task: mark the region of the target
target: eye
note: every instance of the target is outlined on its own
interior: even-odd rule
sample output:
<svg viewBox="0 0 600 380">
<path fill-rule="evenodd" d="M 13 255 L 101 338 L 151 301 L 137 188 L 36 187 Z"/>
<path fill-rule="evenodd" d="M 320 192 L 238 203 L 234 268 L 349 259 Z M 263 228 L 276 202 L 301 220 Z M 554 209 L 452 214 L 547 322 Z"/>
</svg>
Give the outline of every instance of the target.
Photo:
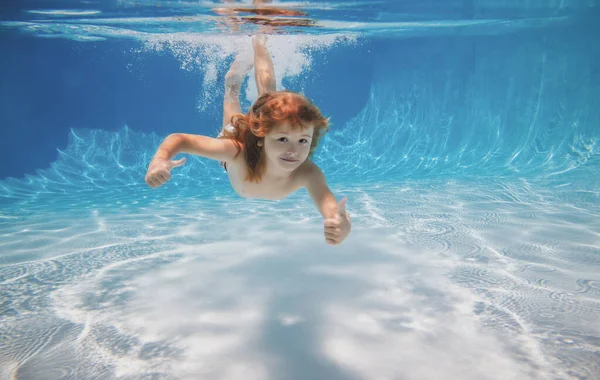
<svg viewBox="0 0 600 380">
<path fill-rule="evenodd" d="M 277 139 L 277 141 L 283 142 L 287 142 L 287 138 L 285 137 L 279 137 L 281 138 Z"/>
<path fill-rule="evenodd" d="M 306 139 L 302 139 L 301 138 L 300 143 L 305 144 L 309 143 L 310 142 Z"/>
</svg>

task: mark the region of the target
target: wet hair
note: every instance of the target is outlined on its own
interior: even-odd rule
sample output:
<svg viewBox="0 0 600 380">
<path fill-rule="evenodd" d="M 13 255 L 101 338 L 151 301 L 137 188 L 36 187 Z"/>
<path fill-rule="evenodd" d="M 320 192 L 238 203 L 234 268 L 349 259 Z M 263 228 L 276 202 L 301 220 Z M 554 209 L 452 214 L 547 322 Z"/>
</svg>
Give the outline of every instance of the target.
<svg viewBox="0 0 600 380">
<path fill-rule="evenodd" d="M 248 173 L 246 179 L 251 182 L 260 182 L 266 164 L 262 147 L 258 146 L 259 142 L 275 128 L 283 123 L 287 123 L 293 130 L 304 129 L 313 125 L 314 129 L 308 158 L 312 157 L 321 137 L 328 131 L 329 120 L 323 116 L 318 108 L 306 97 L 298 93 L 290 91 L 278 91 L 263 94 L 256 100 L 247 114 L 234 114 L 230 122 L 234 128 L 230 131 L 224 130 L 223 137 L 230 138 L 235 142 L 238 149 L 238 155 L 243 151 Z"/>
</svg>

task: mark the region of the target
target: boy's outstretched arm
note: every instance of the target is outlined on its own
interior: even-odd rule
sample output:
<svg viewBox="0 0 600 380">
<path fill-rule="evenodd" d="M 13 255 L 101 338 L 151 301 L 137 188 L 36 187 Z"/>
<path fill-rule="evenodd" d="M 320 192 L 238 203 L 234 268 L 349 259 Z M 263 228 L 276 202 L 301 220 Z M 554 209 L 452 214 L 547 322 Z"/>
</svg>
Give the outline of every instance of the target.
<svg viewBox="0 0 600 380">
<path fill-rule="evenodd" d="M 339 204 L 328 186 L 324 175 L 319 167 L 314 162 L 306 161 L 307 168 L 303 179 L 306 187 L 313 201 L 319 210 L 324 219 L 324 231 L 325 239 L 328 244 L 336 245 L 342 243 L 351 231 L 351 223 L 350 216 L 345 209 L 347 198 L 342 199 Z"/>
<path fill-rule="evenodd" d="M 175 133 L 168 136 L 161 144 L 149 165 L 145 180 L 148 185 L 153 188 L 161 186 L 171 178 L 170 172 L 172 168 L 180 166 L 185 163 L 185 158 L 172 162 L 172 158 L 179 153 L 189 153 L 220 161 L 228 161 L 234 158 L 237 154 L 237 148 L 231 139 L 218 139 L 205 136 L 179 133 Z"/>
</svg>

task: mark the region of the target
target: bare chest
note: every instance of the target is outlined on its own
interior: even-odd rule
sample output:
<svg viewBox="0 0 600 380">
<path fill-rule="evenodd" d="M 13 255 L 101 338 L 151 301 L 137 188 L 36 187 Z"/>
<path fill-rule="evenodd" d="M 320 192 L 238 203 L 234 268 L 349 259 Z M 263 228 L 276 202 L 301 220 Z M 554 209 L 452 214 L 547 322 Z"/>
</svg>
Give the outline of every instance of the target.
<svg viewBox="0 0 600 380">
<path fill-rule="evenodd" d="M 227 166 L 227 173 L 233 188 L 239 196 L 246 198 L 255 198 L 273 200 L 280 200 L 285 198 L 297 190 L 298 190 L 298 187 L 293 179 L 270 181 L 266 179 L 261 180 L 259 183 L 251 182 L 245 180 L 247 174 L 245 166 L 237 162 L 233 162 Z"/>
</svg>

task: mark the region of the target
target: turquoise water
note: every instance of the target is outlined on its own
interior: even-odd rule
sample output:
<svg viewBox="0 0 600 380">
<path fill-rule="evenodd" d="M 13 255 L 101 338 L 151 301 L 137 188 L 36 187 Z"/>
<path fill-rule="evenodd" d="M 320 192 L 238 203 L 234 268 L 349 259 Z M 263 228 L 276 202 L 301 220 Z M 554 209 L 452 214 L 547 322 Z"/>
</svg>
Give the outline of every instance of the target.
<svg viewBox="0 0 600 380">
<path fill-rule="evenodd" d="M 107 51 L 117 51 L 132 77 L 169 96 L 142 68 L 161 58 L 175 62 L 160 74 L 173 79 L 182 72 L 200 84 L 193 93 L 200 126 L 178 122 L 157 131 L 126 120 L 104 128 L 90 127 L 106 109 L 94 112 L 94 105 L 108 105 L 117 94 L 97 92 L 84 102 L 94 116 L 56 131 L 64 139 L 35 171 L 25 168 L 0 180 L 0 378 L 16 379 L 595 379 L 600 377 L 600 155 L 600 82 L 596 2 L 542 1 L 372 2 L 278 3 L 279 7 L 304 12 L 282 19 L 302 22 L 303 26 L 286 25 L 267 30 L 279 87 L 305 91 L 332 119 L 332 127 L 315 155 L 338 199 L 347 195 L 353 226 L 347 241 L 336 247 L 324 244 L 322 220 L 305 190 L 278 202 L 239 199 L 218 163 L 190 156 L 166 186 L 152 190 L 143 181 L 149 160 L 164 137 L 173 131 L 215 135 L 222 94 L 221 79 L 235 53 L 247 51 L 252 33 L 259 29 L 247 8 L 238 21 L 214 12 L 217 2 L 26 3 L 2 13 L 0 34 L 25 41 L 60 41 L 69 49 L 102 60 Z M 74 68 L 46 103 L 58 108 L 63 91 L 85 85 L 86 77 Z M 243 87 L 242 104 L 247 107 L 256 96 L 252 76 Z M 9 116 L 2 120 L 2 129 L 19 129 Z M 17 91 L 6 85 L 0 90 L 7 100 Z M 29 81 L 4 74 L 2 81 Z M 348 76 L 344 66 L 361 65 Z M 149 102 L 147 113 L 161 104 Z"/>
</svg>

